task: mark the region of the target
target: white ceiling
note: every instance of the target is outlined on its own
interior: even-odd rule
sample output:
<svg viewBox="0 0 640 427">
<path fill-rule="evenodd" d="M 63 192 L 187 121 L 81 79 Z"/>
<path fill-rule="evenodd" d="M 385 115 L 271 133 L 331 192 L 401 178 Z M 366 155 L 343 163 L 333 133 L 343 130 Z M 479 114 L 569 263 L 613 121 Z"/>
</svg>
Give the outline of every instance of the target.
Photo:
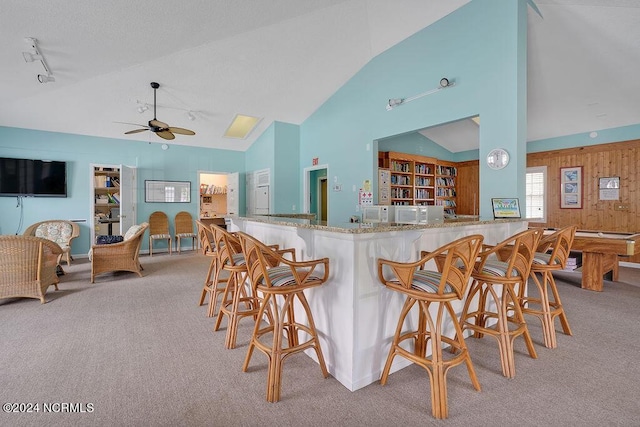
<svg viewBox="0 0 640 427">
<path fill-rule="evenodd" d="M 191 0 L 176 2 L 169 0 L 87 0 L 80 2 L 30 2 L 22 0 L 2 0 L 0 7 L 0 125 L 77 134 L 165 143 L 150 131 L 127 136 L 122 133 L 137 127 L 116 122 L 145 123 L 153 117 L 152 110 L 140 115 L 135 109 L 142 103 L 153 103 L 152 81 L 159 81 L 157 118 L 174 126 L 194 129 L 196 136 L 177 136 L 172 143 L 243 151 L 275 120 L 299 124 L 309 117 L 317 108 L 374 56 L 465 4 L 470 0 L 251 0 Z M 640 24 L 640 0 L 535 0 L 544 18 L 529 11 L 528 140 L 534 140 L 640 123 Z M 39 63 L 25 63 L 21 52 L 29 50 L 24 37 L 36 37 L 57 82 L 40 85 L 35 76 L 44 71 Z M 227 139 L 222 135 L 237 112 L 262 117 L 260 124 L 247 140 Z M 477 147 L 477 140 L 454 145 L 443 131 L 436 142 L 455 152 Z M 196 121 L 188 121 L 186 111 L 194 110 Z"/>
</svg>

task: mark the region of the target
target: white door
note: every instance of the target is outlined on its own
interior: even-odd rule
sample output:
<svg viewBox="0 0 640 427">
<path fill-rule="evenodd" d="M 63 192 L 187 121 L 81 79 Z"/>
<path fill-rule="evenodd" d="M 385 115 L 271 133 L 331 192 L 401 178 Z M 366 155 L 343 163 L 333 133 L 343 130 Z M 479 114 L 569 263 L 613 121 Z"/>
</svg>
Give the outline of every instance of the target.
<svg viewBox="0 0 640 427">
<path fill-rule="evenodd" d="M 227 177 L 227 215 L 239 215 L 239 173 L 235 172 L 236 173 L 229 173 Z"/>
<path fill-rule="evenodd" d="M 136 224 L 136 207 L 137 203 L 136 198 L 136 191 L 137 187 L 136 180 L 136 170 L 137 169 L 125 166 L 120 166 L 120 182 L 121 180 L 120 195 L 121 198 L 120 203 L 120 235 L 124 235 L 131 226 Z"/>
<path fill-rule="evenodd" d="M 265 215 L 269 214 L 269 186 L 258 186 L 255 191 L 255 214 L 260 215 Z"/>
</svg>

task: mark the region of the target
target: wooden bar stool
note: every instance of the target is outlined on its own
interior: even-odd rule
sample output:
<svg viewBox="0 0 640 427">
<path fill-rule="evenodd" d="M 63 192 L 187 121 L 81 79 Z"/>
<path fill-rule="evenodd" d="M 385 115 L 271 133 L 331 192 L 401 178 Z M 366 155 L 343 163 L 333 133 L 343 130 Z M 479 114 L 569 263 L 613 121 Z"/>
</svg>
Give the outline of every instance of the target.
<svg viewBox="0 0 640 427">
<path fill-rule="evenodd" d="M 256 322 L 243 367 L 243 372 L 247 370 L 255 347 L 266 355 L 269 361 L 266 399 L 270 402 L 280 401 L 282 369 L 283 362 L 289 355 L 309 349 L 315 350 L 322 373 L 326 379 L 328 374 L 310 308 L 304 293 L 305 289 L 321 285 L 328 279 L 329 269 L 329 258 L 299 262 L 289 260 L 260 241 L 242 232 L 238 232 L 247 264 L 248 273 L 255 289 L 263 295 Z M 306 313 L 307 324 L 296 321 L 293 303 L 297 300 Z M 265 326 L 261 321 L 265 317 L 269 320 Z"/>
<path fill-rule="evenodd" d="M 485 334 L 492 336 L 498 341 L 503 375 L 508 378 L 515 378 L 515 363 L 513 345 L 515 338 L 522 335 L 531 358 L 538 358 L 533 344 L 519 303 L 516 285 L 520 291 L 525 286 L 528 278 L 535 250 L 542 235 L 542 229 L 535 228 L 523 231 L 494 246 L 485 245 L 479 255 L 479 260 L 472 273 L 473 281 L 466 299 L 460 320 L 462 331 L 469 329 L 474 331 L 474 337 L 481 338 Z M 477 296 L 478 308 L 474 311 L 470 311 L 470 305 Z M 496 323 L 490 324 L 489 319 Z"/>
<path fill-rule="evenodd" d="M 554 322 L 555 318 L 559 316 L 563 332 L 567 335 L 572 335 L 571 331 L 557 288 L 552 272 L 565 269 L 575 235 L 578 226 L 573 225 L 565 227 L 542 239 L 537 247 L 530 273 L 532 278 L 538 289 L 539 297 L 525 296 L 521 287 L 520 302 L 523 313 L 535 315 L 541 320 L 543 332 L 544 345 L 548 348 L 557 348 L 556 334 Z M 549 290 L 550 288 L 553 299 L 550 298 Z M 537 277 L 539 272 L 541 280 Z"/>
<path fill-rule="evenodd" d="M 380 381 L 382 385 L 386 384 L 394 356 L 399 355 L 428 370 L 431 388 L 432 415 L 439 419 L 448 418 L 446 373 L 452 367 L 465 362 L 472 384 L 476 390 L 481 390 L 454 310 L 450 302 L 464 298 L 475 260 L 483 239 L 482 235 L 472 235 L 457 240 L 441 247 L 433 252 L 422 252 L 422 258 L 416 262 L 402 263 L 382 259 L 378 259 L 378 278 L 388 288 L 406 295 L 406 300 L 402 309 L 395 334 Z M 417 305 L 419 309 L 417 330 L 403 332 L 404 323 L 412 308 Z M 454 339 L 442 334 L 443 321 L 446 314 L 451 318 L 455 333 Z M 439 272 L 419 269 L 433 259 L 438 266 Z M 414 346 L 413 352 L 404 348 L 399 345 L 408 339 Z M 452 350 L 449 357 L 445 358 L 442 348 L 448 345 Z M 387 266 L 394 275 L 388 279 L 384 275 Z M 431 357 L 427 356 L 428 343 L 431 345 Z M 430 309 L 432 303 L 436 307 L 435 314 Z"/>
<path fill-rule="evenodd" d="M 211 258 L 211 260 L 204 283 L 199 302 L 199 306 L 203 305 L 208 294 L 209 300 L 207 313 L 207 317 L 211 317 L 215 316 L 215 310 L 217 303 L 218 296 L 222 295 L 226 286 L 227 278 L 221 276 L 217 271 L 218 265 L 218 253 L 214 250 L 213 241 L 213 235 L 209 227 L 200 221 L 196 221 L 202 254 Z"/>
<path fill-rule="evenodd" d="M 229 276 L 223 293 L 221 306 L 214 327 L 214 331 L 218 330 L 224 317 L 228 317 L 228 322 L 225 343 L 225 347 L 229 349 L 236 348 L 237 327 L 240 320 L 245 317 L 252 317 L 256 320 L 260 304 L 257 297 L 246 284 L 247 278 L 247 267 L 238 236 L 219 226 L 211 223 L 210 228 L 213 234 L 214 250 L 217 254 L 217 265 L 215 269 L 213 282 L 218 283 L 223 272 L 228 272 Z"/>
</svg>

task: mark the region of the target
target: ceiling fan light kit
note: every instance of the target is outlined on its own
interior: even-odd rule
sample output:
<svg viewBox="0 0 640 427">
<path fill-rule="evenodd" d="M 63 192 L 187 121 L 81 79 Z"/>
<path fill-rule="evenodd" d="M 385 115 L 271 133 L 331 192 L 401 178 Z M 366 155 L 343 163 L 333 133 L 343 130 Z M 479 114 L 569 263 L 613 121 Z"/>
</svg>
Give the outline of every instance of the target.
<svg viewBox="0 0 640 427">
<path fill-rule="evenodd" d="M 195 132 L 185 128 L 173 127 L 161 121 L 157 120 L 156 111 L 157 102 L 156 101 L 156 92 L 160 85 L 156 82 L 151 82 L 150 84 L 154 91 L 154 99 L 153 108 L 154 114 L 153 119 L 148 122 L 148 125 L 138 125 L 144 128 L 141 129 L 135 129 L 124 133 L 127 135 L 142 132 L 149 130 L 165 140 L 172 140 L 176 138 L 174 134 L 189 135 L 195 135 Z M 138 111 L 142 113 L 148 109 L 147 103 L 144 106 L 138 107 Z"/>
</svg>

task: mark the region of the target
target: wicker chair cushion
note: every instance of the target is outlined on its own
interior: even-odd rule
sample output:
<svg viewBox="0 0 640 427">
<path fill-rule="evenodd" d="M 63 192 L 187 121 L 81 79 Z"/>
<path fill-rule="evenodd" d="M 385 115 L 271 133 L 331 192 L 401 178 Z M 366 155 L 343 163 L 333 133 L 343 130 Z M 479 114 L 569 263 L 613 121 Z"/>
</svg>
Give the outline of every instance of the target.
<svg viewBox="0 0 640 427">
<path fill-rule="evenodd" d="M 267 272 L 272 287 L 279 287 L 296 285 L 297 283 L 291 271 L 291 267 L 285 265 L 281 266 L 278 266 L 268 269 Z M 322 279 L 312 275 L 307 278 L 307 281 L 317 281 Z M 261 285 L 265 285 L 263 277 L 258 284 Z"/>
<path fill-rule="evenodd" d="M 100 245 L 105 244 L 112 244 L 121 242 L 124 240 L 123 236 L 115 235 L 100 235 L 96 237 L 96 244 Z"/>
<path fill-rule="evenodd" d="M 47 239 L 56 243 L 64 250 L 64 249 L 69 247 L 69 242 L 72 236 L 73 229 L 68 223 L 53 221 L 55 222 L 47 222 L 38 226 L 35 231 L 35 236 Z"/>
<path fill-rule="evenodd" d="M 154 235 L 150 235 L 151 239 L 170 239 L 171 237 L 171 235 L 169 234 L 152 234 Z"/>
<path fill-rule="evenodd" d="M 430 293 L 437 293 L 439 288 L 440 282 L 442 278 L 442 274 L 436 271 L 424 270 L 417 270 L 414 274 L 412 284 L 412 289 L 413 289 Z M 454 288 L 448 282 L 445 286 L 444 293 L 454 293 Z M 400 284 L 399 280 L 390 282 Z"/>
<path fill-rule="evenodd" d="M 542 265 L 546 265 L 561 264 L 561 260 L 557 258 L 556 259 L 556 260 L 552 262 L 551 258 L 551 254 L 545 253 L 540 253 L 536 252 L 534 256 L 533 263 L 535 264 Z"/>
<path fill-rule="evenodd" d="M 124 239 L 125 241 L 129 239 L 135 235 L 142 227 L 141 225 L 132 225 L 127 231 L 124 236 Z"/>
<path fill-rule="evenodd" d="M 243 254 L 241 253 L 237 253 L 239 254 L 233 254 L 232 257 L 234 266 L 235 265 L 242 265 L 246 264 L 246 261 Z M 225 261 L 225 265 L 230 265 L 228 257 Z"/>
<path fill-rule="evenodd" d="M 482 269 L 481 273 L 483 274 L 500 277 L 506 277 L 506 271 L 508 268 L 508 263 L 495 260 L 490 260 L 485 263 Z M 519 272 L 514 268 L 511 272 L 511 276 L 515 277 L 519 275 Z"/>
<path fill-rule="evenodd" d="M 175 236 L 182 238 L 195 238 L 196 236 L 196 234 L 194 233 L 179 233 Z"/>
<path fill-rule="evenodd" d="M 132 237 L 142 228 L 142 225 L 132 225 L 127 231 L 123 237 L 123 241 L 129 240 Z M 91 248 L 88 253 L 88 257 L 91 262 L 93 254 Z M 110 242 L 113 243 L 120 243 L 118 242 Z"/>
</svg>

